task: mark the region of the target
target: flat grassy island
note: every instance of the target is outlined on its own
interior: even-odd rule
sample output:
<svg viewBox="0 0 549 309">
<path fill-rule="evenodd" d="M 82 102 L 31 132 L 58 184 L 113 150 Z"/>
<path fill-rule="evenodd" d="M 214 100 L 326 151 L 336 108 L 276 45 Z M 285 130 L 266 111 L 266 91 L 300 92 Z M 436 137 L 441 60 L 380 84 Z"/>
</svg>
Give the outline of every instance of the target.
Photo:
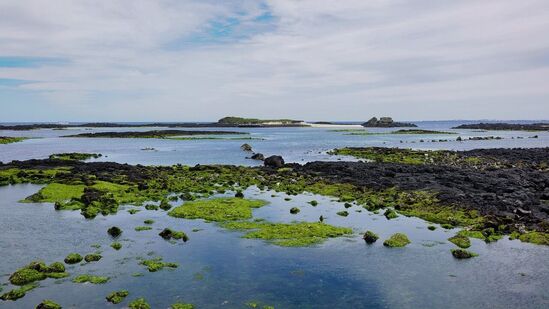
<svg viewBox="0 0 549 309">
<path fill-rule="evenodd" d="M 20 142 L 27 139 L 28 138 L 20 137 L 14 137 L 0 136 L 0 144 L 8 144 Z"/>
<path fill-rule="evenodd" d="M 227 131 L 209 131 L 187 130 L 153 130 L 151 131 L 135 131 L 113 132 L 80 133 L 80 134 L 64 136 L 62 137 L 73 137 L 96 138 L 155 138 L 159 139 L 172 138 L 176 138 L 178 137 L 183 138 L 187 137 L 188 138 L 193 137 L 197 138 L 201 136 L 210 136 L 208 137 L 219 135 L 244 135 L 249 134 L 245 132 Z"/>
</svg>

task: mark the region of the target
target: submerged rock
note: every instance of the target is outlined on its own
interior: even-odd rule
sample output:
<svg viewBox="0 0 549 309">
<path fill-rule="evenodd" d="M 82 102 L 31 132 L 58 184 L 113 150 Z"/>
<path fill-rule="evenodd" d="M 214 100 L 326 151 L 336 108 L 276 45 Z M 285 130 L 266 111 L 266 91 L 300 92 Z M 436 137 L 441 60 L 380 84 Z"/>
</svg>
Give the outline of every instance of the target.
<svg viewBox="0 0 549 309">
<path fill-rule="evenodd" d="M 126 290 L 122 290 L 118 291 L 115 291 L 110 293 L 106 298 L 107 301 L 113 303 L 113 304 L 117 304 L 123 301 L 129 294 L 130 293 Z"/>
<path fill-rule="evenodd" d="M 300 209 L 296 207 L 292 207 L 290 210 L 291 215 L 292 214 L 296 214 L 300 212 Z"/>
<path fill-rule="evenodd" d="M 115 238 L 121 235 L 122 234 L 122 230 L 118 227 L 114 226 L 110 228 L 107 231 L 109 235 Z"/>
<path fill-rule="evenodd" d="M 100 261 L 99 260 L 103 257 L 99 254 L 89 254 L 84 257 L 84 260 L 89 263 L 90 262 Z"/>
<path fill-rule="evenodd" d="M 252 152 L 252 146 L 246 143 L 242 145 L 241 146 L 240 148 L 244 151 L 251 152 Z"/>
<path fill-rule="evenodd" d="M 58 304 L 51 300 L 43 300 L 41 303 L 36 306 L 36 309 L 61 309 L 62 307 Z"/>
<path fill-rule="evenodd" d="M 457 259 L 466 259 L 478 256 L 477 254 L 463 249 L 455 249 L 451 250 L 452 255 Z"/>
<path fill-rule="evenodd" d="M 368 231 L 364 233 L 363 239 L 364 239 L 366 243 L 371 244 L 375 242 L 379 239 L 379 236 L 373 232 L 372 231 Z"/>
<path fill-rule="evenodd" d="M 265 158 L 263 154 L 261 153 L 254 153 L 250 158 L 250 159 L 257 160 L 261 160 L 261 161 L 265 160 Z"/>
<path fill-rule="evenodd" d="M 272 155 L 274 156 L 267 157 L 264 161 L 264 165 L 268 167 L 270 167 L 279 168 L 284 166 L 285 162 L 282 156 L 276 155 Z"/>
</svg>

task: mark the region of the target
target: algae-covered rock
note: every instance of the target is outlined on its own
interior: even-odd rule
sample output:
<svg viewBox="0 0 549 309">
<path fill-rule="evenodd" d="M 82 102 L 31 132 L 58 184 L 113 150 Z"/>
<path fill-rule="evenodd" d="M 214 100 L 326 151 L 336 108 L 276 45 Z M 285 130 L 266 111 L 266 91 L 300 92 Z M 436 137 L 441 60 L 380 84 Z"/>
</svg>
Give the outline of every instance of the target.
<svg viewBox="0 0 549 309">
<path fill-rule="evenodd" d="M 144 224 L 148 224 L 149 225 L 154 224 L 155 221 L 151 219 L 146 219 L 148 220 L 144 220 Z"/>
<path fill-rule="evenodd" d="M 292 214 L 296 214 L 300 212 L 300 209 L 296 207 L 292 207 L 290 210 L 291 215 Z"/>
<path fill-rule="evenodd" d="M 349 213 L 348 211 L 340 211 L 336 213 L 338 214 L 337 215 L 341 216 L 346 217 L 350 214 Z"/>
<path fill-rule="evenodd" d="M 461 235 L 458 234 L 448 239 L 448 240 L 456 245 L 461 248 L 469 248 L 471 245 L 471 243 L 468 237 Z"/>
<path fill-rule="evenodd" d="M 318 205 L 318 201 L 314 200 L 313 200 L 308 203 L 312 206 L 317 206 Z"/>
<path fill-rule="evenodd" d="M 241 146 L 240 148 L 244 151 L 248 152 L 252 152 L 253 151 L 252 146 L 246 143 L 242 145 Z"/>
<path fill-rule="evenodd" d="M 130 301 L 129 308 L 132 309 L 150 309 L 151 307 L 146 301 L 144 298 L 140 298 L 136 299 L 131 302 Z"/>
<path fill-rule="evenodd" d="M 115 291 L 110 293 L 106 298 L 107 301 L 113 303 L 113 304 L 117 304 L 123 301 L 129 294 L 130 293 L 126 290 L 118 290 L 120 291 Z"/>
<path fill-rule="evenodd" d="M 375 242 L 379 239 L 379 236 L 373 232 L 371 231 L 366 231 L 363 237 L 366 243 L 371 244 Z"/>
<path fill-rule="evenodd" d="M 159 270 L 161 270 L 166 267 L 169 268 L 177 268 L 178 264 L 177 263 L 165 262 L 162 261 L 162 258 L 154 258 L 156 259 L 144 260 L 139 264 L 146 266 L 148 268 L 149 272 L 155 272 Z"/>
<path fill-rule="evenodd" d="M 110 246 L 114 249 L 118 251 L 119 250 L 122 248 L 122 244 L 118 242 L 113 242 Z"/>
<path fill-rule="evenodd" d="M 451 252 L 454 257 L 458 259 L 466 259 L 478 256 L 478 254 L 462 249 L 452 249 Z"/>
<path fill-rule="evenodd" d="M 41 303 L 36 306 L 36 309 L 60 309 L 63 307 L 51 300 L 46 300 L 48 299 L 44 300 Z"/>
<path fill-rule="evenodd" d="M 391 209 L 387 209 L 384 214 L 384 215 L 388 220 L 393 219 L 398 217 L 398 215 L 395 211 Z"/>
<path fill-rule="evenodd" d="M 81 255 L 77 253 L 71 253 L 65 257 L 64 262 L 67 264 L 75 264 L 81 262 L 83 259 Z"/>
<path fill-rule="evenodd" d="M 84 260 L 87 262 L 93 262 L 98 261 L 103 257 L 99 254 L 93 253 L 95 254 L 89 254 L 84 257 Z"/>
<path fill-rule="evenodd" d="M 8 292 L 1 295 L 0 298 L 2 300 L 9 300 L 14 301 L 25 296 L 27 292 L 39 286 L 37 285 L 39 284 L 33 283 L 31 284 L 24 285 L 17 289 L 14 289 Z"/>
<path fill-rule="evenodd" d="M 9 277 L 9 282 L 15 285 L 25 285 L 36 281 L 43 280 L 47 277 L 45 274 L 37 270 L 28 268 L 23 268 L 18 270 Z"/>
<path fill-rule="evenodd" d="M 410 241 L 406 235 L 402 233 L 395 233 L 388 239 L 383 242 L 384 246 L 391 247 L 403 247 L 409 244 L 411 242 Z"/>
<path fill-rule="evenodd" d="M 110 236 L 114 238 L 118 237 L 122 234 L 122 230 L 118 227 L 114 226 L 107 230 L 107 232 Z"/>
<path fill-rule="evenodd" d="M 432 231 L 436 230 L 436 226 L 431 225 L 430 224 L 427 228 Z"/>
<path fill-rule="evenodd" d="M 160 203 L 159 208 L 166 211 L 171 209 L 172 207 L 172 205 L 166 200 L 162 200 Z"/>
</svg>

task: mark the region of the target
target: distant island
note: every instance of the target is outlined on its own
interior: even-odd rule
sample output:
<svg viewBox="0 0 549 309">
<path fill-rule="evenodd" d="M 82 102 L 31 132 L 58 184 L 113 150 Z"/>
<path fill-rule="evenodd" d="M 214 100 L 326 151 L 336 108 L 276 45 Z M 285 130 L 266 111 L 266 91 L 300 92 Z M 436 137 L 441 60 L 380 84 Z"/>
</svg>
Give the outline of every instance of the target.
<svg viewBox="0 0 549 309">
<path fill-rule="evenodd" d="M 269 119 L 265 120 L 254 118 L 246 118 L 230 116 L 229 117 L 225 117 L 218 120 L 217 124 L 221 126 L 226 126 L 249 127 L 294 127 L 309 126 L 305 122 L 301 120 L 283 119 Z"/>
<path fill-rule="evenodd" d="M 453 128 L 454 129 L 468 129 L 491 130 L 504 130 L 525 131 L 549 131 L 549 123 L 544 123 L 522 124 L 498 123 L 478 123 L 476 124 L 463 124 Z"/>
<path fill-rule="evenodd" d="M 181 136 L 201 136 L 210 135 L 244 135 L 249 134 L 244 132 L 222 131 L 202 131 L 168 130 L 154 130 L 152 131 L 137 131 L 115 132 L 82 133 L 80 134 L 63 136 L 64 137 L 74 137 L 97 138 L 165 138 Z"/>
<path fill-rule="evenodd" d="M 378 120 L 376 117 L 374 117 L 361 125 L 364 127 L 380 127 L 384 128 L 401 127 L 417 127 L 417 125 L 410 123 L 394 122 L 392 118 L 390 117 L 382 117 Z"/>
</svg>

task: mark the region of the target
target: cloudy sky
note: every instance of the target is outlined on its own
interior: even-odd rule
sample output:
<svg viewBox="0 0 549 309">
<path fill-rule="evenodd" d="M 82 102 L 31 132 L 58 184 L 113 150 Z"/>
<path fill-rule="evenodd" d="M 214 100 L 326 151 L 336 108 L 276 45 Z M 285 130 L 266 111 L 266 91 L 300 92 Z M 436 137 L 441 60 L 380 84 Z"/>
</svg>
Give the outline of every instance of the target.
<svg viewBox="0 0 549 309">
<path fill-rule="evenodd" d="M 102 1 L 52 0 L 1 0 L 0 8 L 0 121 L 196 121 L 213 120 L 228 115 L 263 117 L 286 117 L 310 120 L 361 120 L 386 115 L 403 120 L 442 119 L 549 119 L 549 2 L 545 0 L 415 0 L 411 1 L 395 0 L 147 0 Z"/>
</svg>

